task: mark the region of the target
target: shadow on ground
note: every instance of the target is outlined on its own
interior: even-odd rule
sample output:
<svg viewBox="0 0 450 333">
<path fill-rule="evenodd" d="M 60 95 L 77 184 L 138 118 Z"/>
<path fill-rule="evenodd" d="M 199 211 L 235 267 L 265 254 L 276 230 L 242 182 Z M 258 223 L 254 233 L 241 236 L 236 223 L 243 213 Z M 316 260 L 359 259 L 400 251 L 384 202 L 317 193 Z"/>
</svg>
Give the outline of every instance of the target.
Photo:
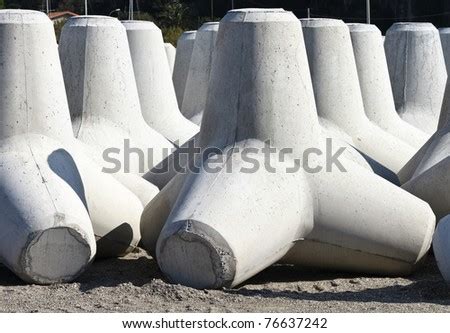
<svg viewBox="0 0 450 333">
<path fill-rule="evenodd" d="M 288 265 L 275 265 L 267 269 L 237 288 L 224 290 L 227 293 L 253 297 L 257 296 L 263 298 L 288 298 L 294 300 L 358 302 L 403 303 L 429 303 L 443 305 L 450 305 L 450 286 L 441 277 L 433 256 L 429 255 L 421 267 L 413 274 L 404 278 L 412 282 L 405 285 L 393 282 L 390 286 L 386 286 L 379 288 L 374 288 L 365 285 L 371 279 L 381 279 L 377 276 L 331 272 L 296 267 Z M 265 285 L 273 283 L 286 284 L 295 282 L 316 282 L 314 291 L 302 290 L 300 285 L 297 290 L 276 290 L 265 288 Z M 336 280 L 340 280 L 341 289 L 348 285 L 352 287 L 344 291 L 323 287 L 337 285 Z M 385 278 L 392 280 L 396 278 Z"/>
<path fill-rule="evenodd" d="M 69 284 L 52 286 L 27 286 L 4 266 L 0 266 L 0 291 L 3 286 L 18 293 L 22 289 L 27 289 L 29 293 L 18 298 L 27 296 L 32 298 L 36 290 L 60 290 L 61 300 L 67 295 L 65 290 L 73 290 L 72 295 L 77 295 L 83 309 L 92 310 L 88 307 L 93 301 L 88 297 L 95 295 L 97 301 L 107 297 L 116 298 L 130 297 L 128 311 L 149 307 L 152 311 L 156 309 L 181 310 L 197 309 L 192 304 L 197 304 L 199 311 L 207 309 L 211 304 L 222 306 L 226 309 L 233 304 L 235 311 L 254 309 L 256 304 L 270 304 L 281 312 L 279 304 L 284 304 L 286 309 L 292 309 L 292 302 L 305 306 L 320 303 L 321 308 L 329 302 L 337 312 L 335 304 L 341 304 L 337 309 L 366 311 L 374 304 L 392 304 L 394 310 L 398 310 L 397 305 L 413 306 L 418 309 L 429 311 L 436 309 L 443 312 L 450 303 L 450 288 L 442 279 L 432 256 L 428 257 L 421 268 L 409 277 L 401 278 L 366 276 L 355 274 L 344 274 L 336 272 L 327 272 L 284 265 L 275 265 L 267 269 L 237 288 L 212 291 L 201 291 L 190 288 L 170 284 L 165 281 L 155 260 L 140 250 L 121 258 L 96 260 L 87 271 L 74 282 Z M 48 307 L 59 309 L 59 303 Z M 105 300 L 105 309 L 110 304 Z M 20 309 L 22 302 L 16 306 Z"/>
</svg>

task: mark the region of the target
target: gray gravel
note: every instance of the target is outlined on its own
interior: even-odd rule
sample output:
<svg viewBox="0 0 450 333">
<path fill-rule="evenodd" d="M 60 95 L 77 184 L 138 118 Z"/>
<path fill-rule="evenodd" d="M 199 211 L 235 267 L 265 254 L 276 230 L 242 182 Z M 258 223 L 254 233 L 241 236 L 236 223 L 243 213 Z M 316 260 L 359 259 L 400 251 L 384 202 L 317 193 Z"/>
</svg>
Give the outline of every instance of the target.
<svg viewBox="0 0 450 333">
<path fill-rule="evenodd" d="M 103 260 L 98 260 L 74 283 L 48 286 L 30 285 L 24 284 L 4 267 L 0 265 L 0 312 L 7 312 L 450 312 L 450 287 L 444 283 L 431 256 L 425 261 L 424 267 L 408 278 L 384 278 L 328 272 L 321 272 L 279 265 L 271 267 L 238 288 L 232 289 L 202 291 L 167 283 L 164 279 L 155 261 L 141 249 L 123 258 Z"/>
</svg>

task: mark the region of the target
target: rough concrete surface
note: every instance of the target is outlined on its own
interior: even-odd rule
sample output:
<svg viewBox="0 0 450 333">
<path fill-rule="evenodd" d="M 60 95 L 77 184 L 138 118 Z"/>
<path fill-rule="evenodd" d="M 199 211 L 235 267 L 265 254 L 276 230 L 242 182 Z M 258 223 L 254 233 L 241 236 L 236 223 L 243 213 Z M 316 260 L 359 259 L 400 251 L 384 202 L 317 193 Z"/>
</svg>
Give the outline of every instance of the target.
<svg viewBox="0 0 450 333">
<path fill-rule="evenodd" d="M 450 287 L 442 280 L 432 255 L 428 256 L 423 268 L 407 278 L 385 278 L 329 272 L 322 272 L 288 266 L 272 266 L 250 280 L 245 284 L 233 289 L 213 290 L 202 291 L 178 285 L 172 285 L 164 280 L 155 261 L 141 249 L 120 259 L 97 260 L 86 272 L 73 283 L 46 286 L 26 285 L 3 266 L 0 267 L 0 312 L 7 312 L 446 312 L 450 311 Z"/>
</svg>

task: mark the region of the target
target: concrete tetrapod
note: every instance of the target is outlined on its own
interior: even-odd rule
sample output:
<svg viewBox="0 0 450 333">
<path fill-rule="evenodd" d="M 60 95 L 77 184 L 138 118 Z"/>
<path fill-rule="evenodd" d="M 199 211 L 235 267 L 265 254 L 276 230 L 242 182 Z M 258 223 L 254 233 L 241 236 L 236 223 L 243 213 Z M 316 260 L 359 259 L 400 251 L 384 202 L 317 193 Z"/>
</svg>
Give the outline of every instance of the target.
<svg viewBox="0 0 450 333">
<path fill-rule="evenodd" d="M 380 30 L 375 25 L 354 23 L 348 25 L 350 32 L 362 96 L 364 104 L 364 109 L 367 116 L 370 120 L 389 133 L 412 146 L 417 150 L 427 141 L 429 135 L 417 128 L 402 120 L 396 112 L 385 54 Z"/>
<path fill-rule="evenodd" d="M 192 150 L 198 148 L 198 144 L 193 143 L 196 141 L 192 140 L 191 141 L 182 146 L 156 167 L 155 170 L 151 170 L 143 177 L 160 188 L 161 189 L 178 173 L 180 168 L 186 168 L 191 157 L 187 152 Z M 346 146 L 343 156 L 359 164 L 367 169 L 379 169 L 380 167 L 376 162 L 366 157 L 370 161 L 370 165 L 359 152 L 353 147 L 353 141 L 351 137 L 340 129 L 337 128 L 332 124 L 323 119 L 321 123 L 322 127 L 323 136 L 333 138 L 334 142 L 340 147 Z M 392 179 L 392 181 L 397 182 L 395 174 L 385 175 L 385 176 Z M 178 48 L 178 54 L 181 54 L 183 43 Z M 198 45 L 210 45 L 205 41 Z M 203 34 L 203 37 L 211 37 L 211 32 L 209 35 Z M 201 67 L 204 63 L 195 65 Z M 205 50 L 202 48 L 198 47 L 197 50 Z M 206 28 L 211 29 L 209 25 Z M 189 37 L 191 41 L 194 38 Z"/>
<path fill-rule="evenodd" d="M 443 53 L 438 31 L 431 23 L 411 23 L 403 22 L 394 24 L 387 30 L 384 44 L 390 77 L 396 109 L 402 119 L 431 135 L 436 131 L 438 123 L 440 109 L 447 79 L 447 75 Z"/>
<path fill-rule="evenodd" d="M 75 136 L 93 150 L 90 155 L 104 167 L 104 171 L 112 174 L 139 197 L 145 205 L 158 192 L 157 188 L 136 175 L 141 175 L 153 166 L 159 164 L 174 146 L 160 134 L 147 125 L 142 115 L 125 28 L 118 20 L 110 17 L 92 16 L 79 16 L 68 20 L 64 26 L 61 34 L 59 50 L 69 105 Z M 132 159 L 131 154 L 137 155 Z"/>
<path fill-rule="evenodd" d="M 349 29 L 342 20 L 324 19 L 301 19 L 303 30 L 317 109 L 321 123 L 329 127 L 334 127 L 336 132 L 341 131 L 352 138 L 351 144 L 363 154 L 380 164 L 383 168 L 375 171 L 380 175 L 387 178 L 397 173 L 416 151 L 413 147 L 400 140 L 369 120 L 365 113 L 355 60 L 353 53 Z"/>
<path fill-rule="evenodd" d="M 109 175 L 102 173 L 100 165 L 95 164 L 85 145 L 74 138 L 71 128 L 70 116 L 53 26 L 48 19 L 46 24 L 29 31 L 25 45 L 20 44 L 19 39 L 13 39 L 31 57 L 23 62 L 17 54 L 6 54 L 6 61 L 14 61 L 10 68 L 14 68 L 18 76 L 5 75 L 5 94 L 9 91 L 8 87 L 27 87 L 25 91 L 18 91 L 15 95 L 17 105 L 9 108 L 21 109 L 24 104 L 33 105 L 33 126 L 29 125 L 33 132 L 48 136 L 63 143 L 65 149 L 48 154 L 52 169 L 56 173 L 72 186 L 80 196 L 87 207 L 97 241 L 97 256 L 115 256 L 124 254 L 134 248 L 140 239 L 139 220 L 142 209 L 142 205 L 136 196 Z M 71 176 L 57 162 L 62 159 L 73 159 L 77 164 L 81 185 Z M 157 192 L 151 184 L 135 176 L 141 182 L 140 187 L 153 192 L 153 196 Z M 9 123 L 23 123 L 23 116 L 16 112 Z M 35 127 L 39 124 L 45 124 L 44 129 Z M 23 84 L 23 77 L 32 83 Z M 14 49 L 21 49 L 16 47 L 10 47 Z M 129 179 L 134 175 L 128 175 Z"/>
<path fill-rule="evenodd" d="M 170 43 L 164 43 L 165 50 L 166 54 L 167 60 L 169 64 L 170 73 L 173 74 L 175 58 L 176 56 L 176 48 Z"/>
<path fill-rule="evenodd" d="M 141 206 L 137 198 L 110 177 L 101 173 L 100 168 L 83 155 L 77 141 L 73 137 L 54 31 L 52 23 L 44 13 L 22 10 L 1 10 L 0 15 L 0 64 L 0 112 L 2 116 L 0 123 L 0 185 L 2 217 L 0 221 L 0 261 L 25 281 L 35 283 L 51 283 L 71 281 L 87 267 L 96 253 L 95 238 L 99 239 L 101 248 L 106 239 L 115 246 L 119 240 L 123 252 L 124 244 L 123 240 L 102 233 L 102 227 L 108 225 L 108 232 L 113 231 L 115 223 L 123 225 L 139 222 L 139 210 Z M 128 206 L 120 205 L 110 206 L 111 198 L 127 200 Z"/>
<path fill-rule="evenodd" d="M 186 82 L 189 69 L 190 62 L 195 40 L 196 31 L 185 31 L 179 38 L 177 42 L 177 50 L 174 64 L 173 75 L 172 77 L 176 95 L 179 108 L 181 109 L 183 100 Z"/>
<path fill-rule="evenodd" d="M 154 206 L 154 201 L 150 203 L 143 215 L 142 228 L 151 225 L 156 230 L 164 218 L 165 205 L 172 209 L 157 241 L 156 256 L 161 269 L 174 282 L 198 288 L 214 288 L 237 285 L 272 264 L 282 259 L 295 263 L 329 267 L 329 261 L 323 261 L 326 252 L 335 260 L 334 268 L 380 273 L 399 274 L 407 273 L 422 258 L 429 248 L 436 219 L 426 203 L 354 163 L 344 159 L 340 160 L 348 172 L 344 172 L 335 166 L 322 171 L 315 169 L 317 165 L 325 166 L 331 157 L 319 154 L 317 149 L 323 149 L 326 141 L 321 135 L 300 23 L 292 13 L 277 9 L 241 9 L 231 11 L 222 19 L 219 31 L 216 56 L 211 73 L 211 82 L 200 137 L 200 146 L 210 153 L 197 173 L 175 176 L 162 192 L 169 187 L 183 187 L 174 204 L 170 194 L 162 199 L 157 198 L 160 211 L 153 210 L 152 221 L 144 219 L 148 208 Z M 290 150 L 282 159 L 274 152 L 267 157 L 262 149 L 267 147 L 267 139 L 275 152 Z M 293 255 L 296 247 L 309 252 L 308 258 Z M 324 160 L 306 159 L 311 148 Z M 254 162 L 240 153 L 245 149 Z M 267 160 L 271 161 L 274 171 L 266 167 Z M 143 237 L 144 244 L 154 242 Z M 286 171 L 301 164 L 302 168 Z M 303 161 L 291 161 L 301 156 Z M 255 167 L 254 161 L 258 162 L 261 167 Z"/>
<path fill-rule="evenodd" d="M 219 22 L 206 22 L 197 31 L 185 86 L 183 101 L 181 108 L 182 114 L 193 122 L 199 125 L 201 124 L 202 116 L 205 106 L 207 97 L 211 66 L 217 33 L 219 26 Z"/>
<path fill-rule="evenodd" d="M 167 65 L 166 56 L 161 30 L 152 22 L 144 21 L 122 21 L 123 24 L 126 28 L 136 80 L 142 112 L 145 120 L 150 127 L 156 130 L 163 135 L 170 141 L 178 146 L 183 144 L 191 138 L 199 131 L 199 127 L 184 117 L 179 111 L 172 79 L 172 75 Z"/>
</svg>

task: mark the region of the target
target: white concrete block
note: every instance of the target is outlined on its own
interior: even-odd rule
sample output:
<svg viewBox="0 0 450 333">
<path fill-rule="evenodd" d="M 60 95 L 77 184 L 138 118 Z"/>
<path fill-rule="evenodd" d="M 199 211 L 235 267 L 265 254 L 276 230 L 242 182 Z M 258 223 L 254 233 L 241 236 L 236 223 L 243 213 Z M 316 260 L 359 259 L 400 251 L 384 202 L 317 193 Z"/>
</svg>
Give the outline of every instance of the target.
<svg viewBox="0 0 450 333">
<path fill-rule="evenodd" d="M 449 256 L 450 250 L 450 214 L 440 220 L 433 237 L 433 252 L 437 262 L 440 271 L 442 275 L 446 282 L 450 282 L 450 260 Z"/>
<path fill-rule="evenodd" d="M 348 25 L 350 32 L 359 80 L 364 106 L 365 113 L 369 119 L 384 130 L 412 146 L 417 150 L 425 143 L 429 135 L 401 119 L 396 111 L 392 91 L 381 32 L 375 25 L 353 23 Z"/>
<path fill-rule="evenodd" d="M 208 93 L 208 86 L 213 55 L 217 33 L 219 26 L 219 22 L 206 22 L 197 31 L 188 72 L 181 111 L 184 116 L 189 119 L 190 119 L 200 126 L 203 110 L 204 110 Z"/>
<path fill-rule="evenodd" d="M 172 75 L 167 64 L 166 54 L 161 31 L 154 23 L 147 21 L 124 21 L 122 22 L 126 29 L 130 48 L 136 82 L 139 94 L 140 103 L 144 118 L 148 125 L 163 135 L 170 141 L 178 146 L 183 144 L 196 134 L 199 130 L 198 126 L 192 123 L 181 114 L 178 107 L 174 88 L 172 80 Z"/>
<path fill-rule="evenodd" d="M 192 30 L 183 32 L 177 42 L 177 52 L 175 57 L 175 61 L 174 65 L 172 78 L 175 89 L 175 93 L 177 96 L 178 106 L 180 109 L 183 104 L 184 90 L 186 86 L 186 82 L 189 70 L 189 65 L 191 62 L 192 50 L 194 49 L 195 35 L 197 34 L 197 30 Z"/>
<path fill-rule="evenodd" d="M 5 175 L 12 172 L 6 166 L 20 164 L 20 156 L 14 157 L 14 151 L 24 155 L 24 160 L 32 163 L 26 169 L 35 168 L 32 173 L 30 169 L 26 175 L 11 175 L 11 180 L 5 178 L 4 189 L 9 195 L 28 200 L 27 204 L 31 206 L 45 207 L 35 215 L 18 213 L 15 223 L 19 223 L 20 216 L 28 216 L 23 222 L 24 233 L 28 232 L 26 224 L 32 222 L 31 231 L 45 231 L 49 224 L 64 227 L 64 216 L 77 218 L 81 215 L 80 206 L 84 209 L 89 218 L 88 229 L 79 228 L 95 242 L 94 234 L 99 243 L 97 255 L 102 255 L 103 240 L 110 239 L 109 252 L 117 246 L 117 254 L 124 254 L 124 247 L 133 248 L 139 240 L 139 219 L 143 206 L 136 197 L 110 176 L 101 173 L 101 168 L 85 155 L 83 145 L 74 138 L 53 25 L 46 15 L 38 12 L 26 11 L 2 11 L 0 23 L 2 31 L 1 36 L 3 47 L 0 52 L 1 63 L 7 64 L 0 68 L 1 104 L 2 122 L 1 120 L 5 167 Z M 41 277 L 36 281 L 47 282 L 67 281 L 74 278 L 76 274 L 62 274 L 58 280 L 58 272 L 48 272 L 48 278 L 44 274 L 44 270 L 40 270 Z M 29 199 L 13 192 L 15 181 L 31 184 L 32 190 Z M 52 238 L 57 251 L 55 265 L 65 266 L 60 262 L 66 258 L 61 247 L 56 238 Z M 131 229 L 134 224 L 135 232 L 123 237 L 117 237 L 117 227 L 124 229 Z M 56 215 L 61 222 L 40 221 L 44 213 L 50 216 Z M 85 264 L 95 255 L 95 248 L 88 242 L 91 249 Z M 43 202 L 35 201 L 41 195 Z M 80 204 L 73 203 L 78 196 Z M 77 251 L 74 246 L 66 250 Z M 17 186 L 18 193 L 24 190 Z M 41 194 L 49 191 L 48 197 Z M 10 147 L 8 142 L 12 143 L 14 148 Z M 72 206 L 78 213 L 72 212 Z M 74 264 L 81 262 L 74 259 Z M 45 255 L 51 257 L 50 251 Z M 67 193 L 70 189 L 74 194 Z M 48 211 L 52 206 L 54 211 Z M 80 255 L 88 253 L 81 251 Z"/>
<path fill-rule="evenodd" d="M 173 75 L 172 77 L 177 98 L 178 105 L 181 110 L 184 94 L 187 77 L 196 35 L 196 31 L 185 31 L 180 37 L 177 42 L 177 51 L 174 64 Z"/>
<path fill-rule="evenodd" d="M 429 249 L 436 219 L 426 203 L 350 161 L 341 159 L 348 172 L 336 170 L 311 173 L 305 167 L 292 173 L 286 172 L 284 168 L 292 165 L 292 158 L 299 158 L 307 148 L 324 149 L 324 140 L 315 107 L 313 91 L 300 22 L 292 13 L 277 9 L 241 9 L 231 11 L 222 19 L 217 39 L 217 53 L 211 72 L 211 81 L 199 142 L 202 148 L 218 147 L 223 149 L 227 162 L 214 163 L 217 173 L 207 172 L 206 166 L 197 173 L 176 176 L 146 208 L 142 218 L 143 244 L 154 252 L 155 236 L 171 210 L 156 245 L 156 257 L 163 272 L 174 282 L 198 288 L 214 288 L 237 285 L 273 263 L 282 260 L 292 263 L 345 270 L 361 271 L 379 274 L 407 274 Z M 269 158 L 276 166 L 274 173 L 262 167 L 263 158 L 261 148 L 268 138 L 275 149 L 291 148 L 293 153 L 281 162 L 276 155 Z M 252 148 L 254 157 L 261 165 L 252 173 L 245 173 L 239 168 L 249 162 L 231 148 Z M 323 155 L 311 161 L 313 165 L 324 162 Z M 301 253 L 303 248 L 309 252 L 307 258 Z M 229 162 L 233 167 L 232 171 L 226 168 Z M 209 161 L 215 160 L 217 156 L 209 156 Z"/>
<path fill-rule="evenodd" d="M 322 19 L 301 19 L 305 41 L 318 115 L 332 125 L 352 138 L 351 144 L 359 151 L 384 167 L 388 171 L 381 171 L 380 175 L 387 178 L 390 173 L 396 174 L 413 155 L 416 149 L 387 132 L 366 117 L 357 70 L 349 29 L 342 20 Z"/>
<path fill-rule="evenodd" d="M 447 73 L 441 44 L 438 31 L 431 23 L 413 23 L 403 22 L 392 25 L 386 33 L 386 38 L 384 44 L 395 103 L 396 108 L 401 118 L 430 135 L 434 133 L 438 124 L 439 115 L 447 78 Z"/>
<path fill-rule="evenodd" d="M 175 58 L 176 58 L 176 48 L 170 43 L 164 43 L 165 50 L 167 59 L 169 65 L 170 73 L 173 74 Z"/>
<path fill-rule="evenodd" d="M 44 13 L 25 10 L 0 10 L 0 112 L 1 116 L 0 127 L 0 261 L 26 282 L 44 284 L 71 281 L 84 271 L 96 254 L 96 246 L 90 218 L 83 199 L 84 191 L 77 164 L 73 159 L 64 144 L 49 137 L 50 136 L 62 141 L 72 139 L 70 121 L 62 83 L 53 25 Z"/>
<path fill-rule="evenodd" d="M 64 79 L 75 136 L 84 143 L 95 148 L 97 156 L 101 158 L 106 148 L 119 148 L 122 152 L 124 148 L 124 140 L 129 140 L 129 145 L 144 152 L 150 147 L 153 151 L 153 157 L 150 161 L 146 158 L 140 164 L 137 158 L 131 159 L 130 164 L 131 173 L 142 174 L 163 159 L 163 148 L 170 149 L 174 146 L 159 133 L 147 125 L 142 114 L 125 27 L 116 18 L 97 16 L 78 16 L 68 20 L 62 30 L 59 49 Z M 124 166 L 123 154 L 117 157 Z"/>
</svg>

